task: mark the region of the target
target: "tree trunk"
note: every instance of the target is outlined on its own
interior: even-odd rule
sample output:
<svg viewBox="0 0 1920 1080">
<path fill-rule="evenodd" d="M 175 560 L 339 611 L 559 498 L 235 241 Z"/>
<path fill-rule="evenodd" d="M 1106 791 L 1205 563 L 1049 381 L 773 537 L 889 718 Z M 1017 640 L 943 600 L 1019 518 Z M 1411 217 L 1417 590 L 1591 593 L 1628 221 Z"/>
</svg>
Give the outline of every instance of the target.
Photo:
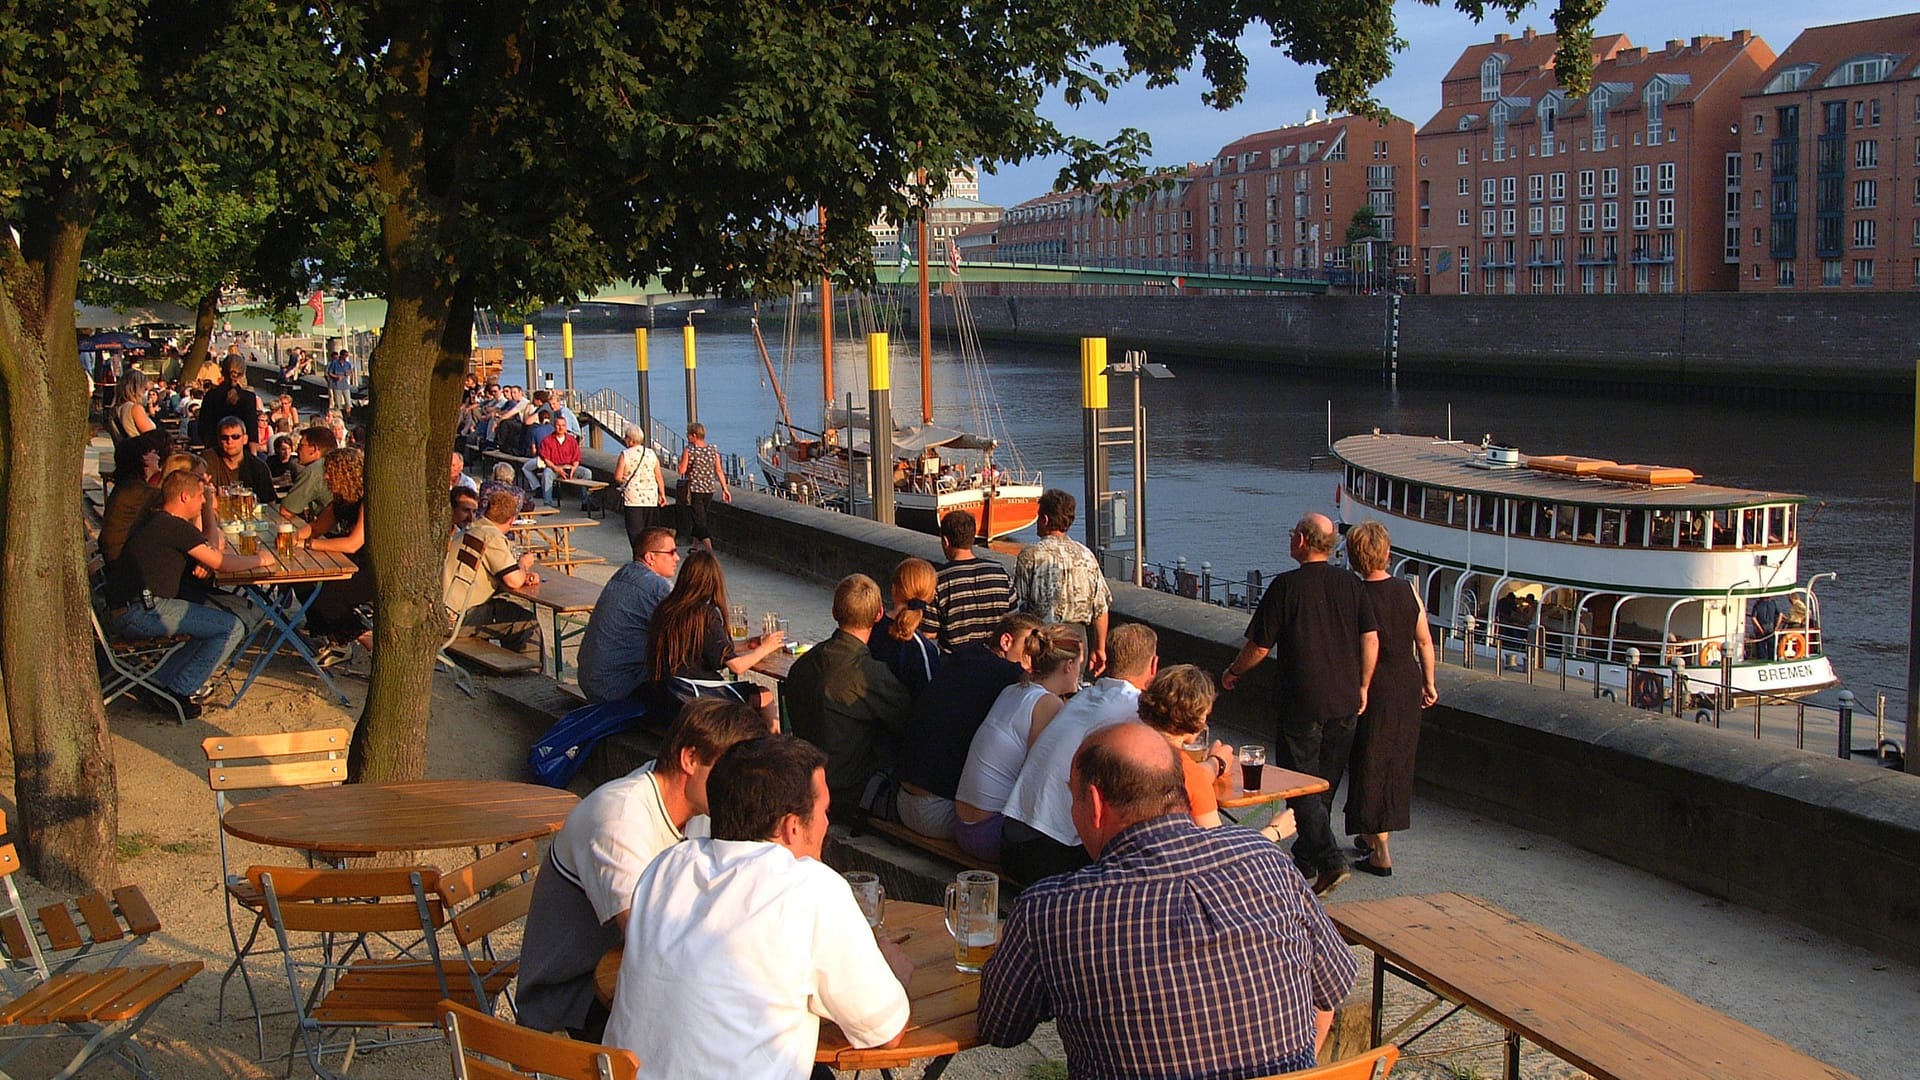
<svg viewBox="0 0 1920 1080">
<path fill-rule="evenodd" d="M 445 639 L 440 577 L 448 535 L 447 470 L 472 327 L 472 298 L 456 281 L 450 264 L 434 254 L 438 199 L 427 189 L 424 137 L 431 52 L 425 23 L 436 16 L 416 12 L 399 16 L 385 63 L 391 88 L 382 102 L 384 140 L 374 168 L 377 185 L 390 198 L 382 218 L 382 259 L 387 278 L 388 316 L 370 368 L 373 409 L 366 476 L 367 552 L 376 588 L 373 668 L 367 702 L 349 750 L 349 778 L 354 781 L 418 779 L 426 772 L 426 738 L 436 651 Z"/>
<path fill-rule="evenodd" d="M 209 354 L 212 336 L 218 315 L 218 289 L 211 291 L 200 299 L 197 306 L 194 333 L 182 363 L 182 382 L 190 382 L 198 375 Z"/>
<path fill-rule="evenodd" d="M 0 445 L 7 448 L 0 470 L 0 659 L 14 760 L 17 821 L 11 835 L 24 842 L 26 867 L 51 888 L 108 887 L 118 883 L 113 851 L 117 822 L 114 760 L 93 655 L 90 625 L 78 618 L 90 605 L 77 503 L 87 433 L 88 402 L 72 317 L 82 248 L 93 213 L 93 200 L 71 192 L 60 205 L 26 228 L 23 248 L 0 243 Z"/>
</svg>

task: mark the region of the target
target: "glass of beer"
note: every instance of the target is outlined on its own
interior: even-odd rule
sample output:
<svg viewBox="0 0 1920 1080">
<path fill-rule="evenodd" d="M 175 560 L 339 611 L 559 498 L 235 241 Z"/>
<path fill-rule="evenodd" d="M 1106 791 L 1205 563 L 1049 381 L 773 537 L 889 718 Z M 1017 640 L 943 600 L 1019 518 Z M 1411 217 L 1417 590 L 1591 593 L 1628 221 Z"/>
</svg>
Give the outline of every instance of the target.
<svg viewBox="0 0 1920 1080">
<path fill-rule="evenodd" d="M 945 900 L 947 929 L 954 939 L 956 970 L 968 973 L 979 973 L 997 948 L 999 938 L 998 877 L 993 872 L 970 870 L 958 874 L 954 882 L 947 885 Z"/>
<path fill-rule="evenodd" d="M 286 556 L 292 554 L 294 537 L 294 527 L 291 522 L 283 521 L 276 526 L 275 541 L 275 550 L 277 555 Z"/>
<path fill-rule="evenodd" d="M 877 931 L 884 927 L 885 892 L 877 874 L 864 871 L 850 871 L 842 875 L 849 885 L 870 928 Z"/>
<path fill-rule="evenodd" d="M 729 613 L 729 628 L 731 639 L 736 643 L 745 641 L 749 635 L 749 627 L 747 609 L 744 605 L 731 605 Z"/>
<path fill-rule="evenodd" d="M 1247 792 L 1258 792 L 1261 787 L 1266 756 L 1264 745 L 1249 744 L 1239 747 L 1238 758 L 1242 771 L 1243 789 Z"/>
<path fill-rule="evenodd" d="M 258 552 L 258 534 L 251 526 L 244 526 L 237 532 L 238 546 L 238 553 L 244 556 L 255 556 Z"/>
<path fill-rule="evenodd" d="M 1181 746 L 1182 751 L 1196 764 L 1205 763 L 1209 746 L 1209 730 L 1204 725 L 1201 729 L 1189 736 Z"/>
</svg>

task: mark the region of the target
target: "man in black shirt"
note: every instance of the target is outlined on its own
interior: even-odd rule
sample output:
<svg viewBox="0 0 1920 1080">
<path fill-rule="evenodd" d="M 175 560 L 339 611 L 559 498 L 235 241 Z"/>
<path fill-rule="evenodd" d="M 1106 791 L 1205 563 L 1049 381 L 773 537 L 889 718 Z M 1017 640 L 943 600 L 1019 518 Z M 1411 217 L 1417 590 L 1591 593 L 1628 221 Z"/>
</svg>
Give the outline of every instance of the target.
<svg viewBox="0 0 1920 1080">
<path fill-rule="evenodd" d="M 260 506 L 270 507 L 278 497 L 268 465 L 248 449 L 248 434 L 243 421 L 239 417 L 229 416 L 219 422 L 215 439 L 203 456 L 208 465 L 209 477 L 217 489 L 240 484 L 251 490 Z"/>
<path fill-rule="evenodd" d="M 106 589 L 109 623 L 119 635 L 140 639 L 183 634 L 193 638 L 164 662 L 152 679 L 171 700 L 155 703 L 169 709 L 177 705 L 188 719 L 200 716 L 201 706 L 188 700 L 227 659 L 243 638 L 247 627 L 242 619 L 208 602 L 209 589 L 189 572 L 197 565 L 208 570 L 254 568 L 274 565 L 272 552 L 263 546 L 254 557 L 224 551 L 217 530 L 196 528 L 207 493 L 200 478 L 189 471 L 177 471 L 162 481 L 160 509 L 133 530 L 119 559 L 110 564 Z"/>
<path fill-rule="evenodd" d="M 1025 670 L 1022 660 L 1028 635 L 1042 626 L 1037 617 L 1023 613 L 1003 614 L 986 638 L 961 646 L 945 659 L 915 703 L 913 737 L 902 741 L 897 776 L 896 812 L 900 820 L 918 833 L 940 839 L 953 839 L 956 819 L 954 800 L 974 736 L 1003 689 L 1019 681 Z"/>
<path fill-rule="evenodd" d="M 1227 690 L 1271 652 L 1276 658 L 1275 686 L 1278 715 L 1275 749 L 1279 765 L 1326 779 L 1331 787 L 1324 793 L 1289 800 L 1299 832 L 1292 853 L 1304 876 L 1314 880 L 1315 893 L 1327 893 L 1350 877 L 1348 862 L 1332 835 L 1329 816 L 1334 790 L 1345 771 L 1359 713 L 1365 711 L 1367 690 L 1378 655 L 1378 632 L 1360 577 L 1328 563 L 1337 538 L 1332 521 L 1314 512 L 1303 517 L 1290 533 L 1289 553 L 1299 567 L 1273 579 L 1248 625 L 1243 647 L 1221 676 Z"/>
</svg>

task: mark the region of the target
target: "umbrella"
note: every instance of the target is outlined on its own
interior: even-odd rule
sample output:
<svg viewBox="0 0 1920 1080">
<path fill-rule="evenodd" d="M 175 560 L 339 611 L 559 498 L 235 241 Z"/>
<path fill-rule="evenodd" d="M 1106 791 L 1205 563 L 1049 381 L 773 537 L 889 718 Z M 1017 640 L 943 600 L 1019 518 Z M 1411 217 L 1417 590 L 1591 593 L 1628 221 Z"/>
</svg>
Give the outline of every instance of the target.
<svg viewBox="0 0 1920 1080">
<path fill-rule="evenodd" d="M 142 337 L 122 332 L 107 332 L 90 336 L 79 341 L 78 348 L 82 351 L 125 350 L 143 351 L 154 347 L 154 343 Z"/>
</svg>

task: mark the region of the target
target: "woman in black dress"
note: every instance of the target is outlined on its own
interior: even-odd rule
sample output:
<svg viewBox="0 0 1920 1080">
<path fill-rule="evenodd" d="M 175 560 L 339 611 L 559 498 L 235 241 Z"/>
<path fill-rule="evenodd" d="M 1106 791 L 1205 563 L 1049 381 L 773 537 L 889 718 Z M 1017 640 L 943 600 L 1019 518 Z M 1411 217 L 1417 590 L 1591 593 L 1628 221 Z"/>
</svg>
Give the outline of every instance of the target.
<svg viewBox="0 0 1920 1080">
<path fill-rule="evenodd" d="M 731 641 L 725 613 L 728 605 L 724 576 L 716 556 L 695 548 L 683 560 L 669 595 L 661 600 L 650 621 L 647 644 L 650 679 L 640 696 L 648 711 L 648 724 L 664 728 L 677 716 L 682 704 L 697 697 L 729 696 L 760 708 L 773 728 L 779 727 L 777 695 L 749 682 L 725 682 L 725 671 L 740 676 L 784 645 L 784 634 L 778 631 L 763 635 L 751 649 Z"/>
<path fill-rule="evenodd" d="M 1410 804 L 1422 709 L 1436 703 L 1436 656 L 1422 601 L 1407 581 L 1389 576 L 1390 539 L 1386 529 L 1375 521 L 1355 526 L 1346 537 L 1349 564 L 1363 579 L 1379 631 L 1379 658 L 1368 690 L 1366 710 L 1359 718 L 1350 764 L 1350 782 L 1344 813 L 1347 827 L 1364 856 L 1353 869 L 1383 877 L 1392 875 L 1389 834 L 1410 827 Z"/>
<path fill-rule="evenodd" d="M 354 643 L 370 653 L 372 645 L 371 623 L 366 614 L 375 595 L 365 547 L 364 482 L 364 457 L 361 450 L 343 447 L 329 451 L 322 460 L 325 480 L 333 499 L 310 524 L 302 525 L 294 534 L 294 542 L 309 550 L 332 551 L 346 555 L 357 567 L 353 577 L 324 584 L 308 611 L 306 625 L 311 633 L 326 642 L 318 654 L 320 664 L 331 667 L 352 657 Z"/>
</svg>

